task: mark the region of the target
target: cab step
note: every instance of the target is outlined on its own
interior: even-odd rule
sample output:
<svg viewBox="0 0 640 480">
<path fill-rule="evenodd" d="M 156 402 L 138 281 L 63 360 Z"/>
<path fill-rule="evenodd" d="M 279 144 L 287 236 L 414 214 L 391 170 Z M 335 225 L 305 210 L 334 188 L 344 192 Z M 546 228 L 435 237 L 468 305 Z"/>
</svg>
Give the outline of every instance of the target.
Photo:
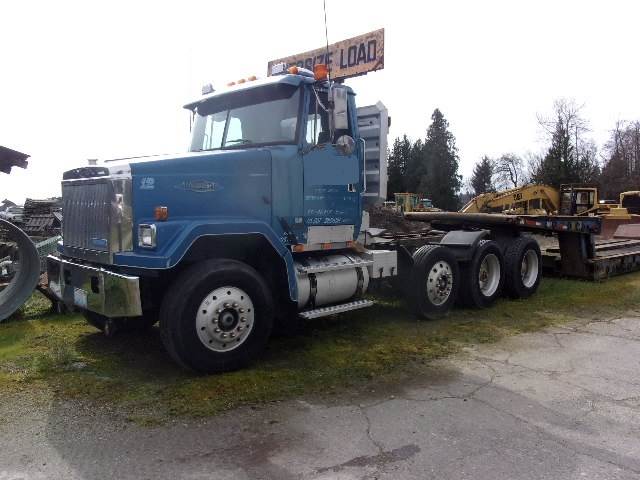
<svg viewBox="0 0 640 480">
<path fill-rule="evenodd" d="M 309 266 L 299 266 L 297 269 L 299 273 L 308 274 L 312 274 L 330 271 L 349 269 L 360 267 L 367 267 L 373 265 L 373 260 L 360 259 L 356 259 L 346 262 L 331 263 Z"/>
<path fill-rule="evenodd" d="M 316 309 L 304 311 L 299 313 L 300 317 L 308 320 L 332 315 L 354 310 L 370 307 L 374 305 L 374 302 L 370 300 L 358 300 L 342 304 L 317 308 Z"/>
</svg>

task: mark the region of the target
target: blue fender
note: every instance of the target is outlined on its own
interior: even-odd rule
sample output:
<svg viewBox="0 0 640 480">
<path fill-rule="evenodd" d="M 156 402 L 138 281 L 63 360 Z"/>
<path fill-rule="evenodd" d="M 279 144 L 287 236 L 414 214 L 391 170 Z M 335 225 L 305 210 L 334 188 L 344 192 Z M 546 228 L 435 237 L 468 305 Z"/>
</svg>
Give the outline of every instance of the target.
<svg viewBox="0 0 640 480">
<path fill-rule="evenodd" d="M 120 266 L 148 269 L 168 269 L 177 265 L 186 254 L 197 239 L 207 236 L 222 236 L 256 234 L 264 237 L 285 263 L 287 273 L 290 299 L 297 302 L 297 282 L 292 254 L 268 223 L 244 218 L 226 218 L 216 221 L 209 218 L 200 220 L 195 219 L 163 222 L 150 222 L 156 224 L 157 234 L 157 249 L 145 249 L 136 246 L 133 252 L 122 252 L 114 255 L 114 263 Z M 134 238 L 134 245 L 137 245 L 137 238 Z"/>
</svg>

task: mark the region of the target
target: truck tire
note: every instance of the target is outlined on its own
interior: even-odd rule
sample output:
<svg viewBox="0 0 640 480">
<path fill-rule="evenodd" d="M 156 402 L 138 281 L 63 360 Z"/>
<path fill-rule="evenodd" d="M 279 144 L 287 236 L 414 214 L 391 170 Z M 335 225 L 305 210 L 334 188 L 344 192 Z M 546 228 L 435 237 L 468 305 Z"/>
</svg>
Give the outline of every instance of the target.
<svg viewBox="0 0 640 480">
<path fill-rule="evenodd" d="M 512 243 L 507 248 L 505 254 L 505 290 L 508 296 L 512 298 L 526 298 L 535 293 L 538 288 L 541 278 L 541 253 L 538 244 L 534 239 L 524 236 L 520 236 Z"/>
<path fill-rule="evenodd" d="M 445 247 L 437 245 L 424 245 L 413 254 L 414 264 L 409 275 L 409 281 L 406 287 L 407 301 L 412 312 L 418 317 L 428 319 L 436 319 L 446 315 L 454 303 L 458 289 L 459 277 L 459 268 L 454 255 Z"/>
<path fill-rule="evenodd" d="M 204 373 L 210 373 L 234 370 L 244 367 L 256 358 L 265 348 L 273 326 L 274 304 L 272 295 L 267 284 L 255 269 L 239 261 L 227 259 L 216 259 L 202 262 L 192 266 L 181 273 L 166 292 L 160 311 L 160 328 L 162 341 L 172 358 L 185 368 Z"/>
<path fill-rule="evenodd" d="M 504 281 L 504 260 L 499 245 L 494 241 L 481 239 L 471 260 L 460 268 L 461 279 L 458 300 L 461 305 L 477 308 L 485 308 L 491 305 L 501 294 Z"/>
</svg>

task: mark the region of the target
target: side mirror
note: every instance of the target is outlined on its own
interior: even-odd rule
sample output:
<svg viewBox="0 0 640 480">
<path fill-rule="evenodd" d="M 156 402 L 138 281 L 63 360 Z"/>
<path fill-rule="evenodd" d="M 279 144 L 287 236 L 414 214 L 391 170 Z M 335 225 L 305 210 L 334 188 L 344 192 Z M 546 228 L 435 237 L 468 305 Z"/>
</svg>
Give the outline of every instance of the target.
<svg viewBox="0 0 640 480">
<path fill-rule="evenodd" d="M 348 121 L 348 113 L 347 91 L 345 87 L 336 85 L 331 88 L 333 107 L 333 128 L 336 130 L 346 130 L 349 128 Z"/>
</svg>

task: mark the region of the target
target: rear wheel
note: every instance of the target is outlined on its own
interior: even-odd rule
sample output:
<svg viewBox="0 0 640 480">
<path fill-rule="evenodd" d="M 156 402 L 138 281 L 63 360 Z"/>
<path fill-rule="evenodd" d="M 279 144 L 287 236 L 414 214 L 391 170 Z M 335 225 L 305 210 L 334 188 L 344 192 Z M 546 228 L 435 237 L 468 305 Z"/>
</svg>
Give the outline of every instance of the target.
<svg viewBox="0 0 640 480">
<path fill-rule="evenodd" d="M 414 254 L 414 264 L 408 277 L 409 282 L 406 286 L 408 304 L 413 313 L 421 318 L 434 319 L 444 316 L 450 309 L 454 303 L 458 288 L 459 274 L 458 264 L 453 254 L 447 248 L 437 245 L 426 245 L 417 250 Z"/>
<path fill-rule="evenodd" d="M 530 237 L 520 236 L 512 243 L 507 248 L 505 254 L 505 276 L 506 280 L 505 287 L 506 293 L 512 298 L 526 298 L 532 295 L 538 288 L 541 278 L 541 256 L 540 249 L 537 242 Z"/>
<path fill-rule="evenodd" d="M 267 284 L 255 269 L 239 261 L 225 259 L 202 262 L 184 271 L 167 291 L 161 308 L 160 325 L 162 340 L 166 348 L 174 360 L 186 368 L 206 373 L 234 370 L 245 366 L 257 357 L 265 347 L 273 326 L 273 300 Z"/>
<path fill-rule="evenodd" d="M 503 256 L 497 243 L 489 240 L 481 240 L 470 262 L 461 267 L 461 290 L 458 298 L 461 304 L 471 307 L 482 308 L 489 306 L 501 295 L 504 278 L 504 263 Z"/>
</svg>

